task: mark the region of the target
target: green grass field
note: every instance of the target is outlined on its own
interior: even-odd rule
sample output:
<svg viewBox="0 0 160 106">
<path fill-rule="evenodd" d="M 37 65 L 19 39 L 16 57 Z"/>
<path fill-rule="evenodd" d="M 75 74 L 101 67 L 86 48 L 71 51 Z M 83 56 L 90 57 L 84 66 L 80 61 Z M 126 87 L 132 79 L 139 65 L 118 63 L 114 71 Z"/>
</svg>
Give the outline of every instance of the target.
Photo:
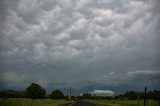
<svg viewBox="0 0 160 106">
<path fill-rule="evenodd" d="M 143 100 L 140 100 L 138 105 L 138 101 L 136 100 L 122 100 L 124 101 L 120 100 L 116 100 L 115 102 L 112 100 L 90 100 L 90 102 L 95 103 L 101 104 L 109 106 L 143 106 L 144 103 Z M 148 100 L 146 104 L 146 106 L 159 106 L 158 101 L 152 100 Z"/>
<path fill-rule="evenodd" d="M 33 103 L 31 99 L 21 98 L 7 98 L 9 99 L 4 100 L 6 99 L 0 99 L 0 106 L 64 106 L 62 105 L 70 102 L 71 101 L 61 100 L 56 100 L 48 99 L 34 100 Z M 120 100 L 116 100 L 114 104 L 114 101 L 112 100 L 89 100 L 90 102 L 95 103 L 102 104 L 108 106 L 143 106 L 143 100 L 140 100 L 138 105 L 138 101 L 136 100 L 123 100 L 125 101 Z M 158 101 L 152 100 L 148 100 L 148 102 L 146 106 L 159 106 Z"/>
<path fill-rule="evenodd" d="M 69 103 L 69 101 L 61 100 L 57 100 L 47 99 L 37 100 L 33 100 L 33 103 L 31 99 L 21 98 L 7 98 L 9 99 L 4 100 L 6 99 L 0 99 L 0 106 L 62 106 L 64 104 Z"/>
</svg>

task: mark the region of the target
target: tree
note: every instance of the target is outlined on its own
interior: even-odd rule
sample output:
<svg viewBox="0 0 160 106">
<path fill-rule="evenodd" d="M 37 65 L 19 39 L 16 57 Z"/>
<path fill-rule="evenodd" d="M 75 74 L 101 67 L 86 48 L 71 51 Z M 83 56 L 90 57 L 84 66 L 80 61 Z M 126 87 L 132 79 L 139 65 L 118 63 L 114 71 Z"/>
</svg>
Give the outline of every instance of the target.
<svg viewBox="0 0 160 106">
<path fill-rule="evenodd" d="M 137 98 L 137 94 L 138 96 L 137 92 L 133 91 L 128 91 L 130 92 L 126 92 L 124 95 L 128 98 L 126 99 L 132 100 L 136 100 Z"/>
<path fill-rule="evenodd" d="M 40 85 L 34 83 L 30 83 L 32 84 L 26 89 L 26 97 L 34 99 L 44 99 L 46 94 L 45 88 L 44 90 Z"/>
<path fill-rule="evenodd" d="M 91 99 L 92 97 L 92 95 L 88 93 L 85 93 L 82 95 L 83 99 Z"/>
<path fill-rule="evenodd" d="M 160 90 L 154 90 L 153 93 L 153 99 L 155 100 L 159 100 L 160 102 Z"/>
<path fill-rule="evenodd" d="M 52 99 L 64 99 L 64 95 L 63 92 L 57 89 L 53 91 L 50 96 Z"/>
</svg>

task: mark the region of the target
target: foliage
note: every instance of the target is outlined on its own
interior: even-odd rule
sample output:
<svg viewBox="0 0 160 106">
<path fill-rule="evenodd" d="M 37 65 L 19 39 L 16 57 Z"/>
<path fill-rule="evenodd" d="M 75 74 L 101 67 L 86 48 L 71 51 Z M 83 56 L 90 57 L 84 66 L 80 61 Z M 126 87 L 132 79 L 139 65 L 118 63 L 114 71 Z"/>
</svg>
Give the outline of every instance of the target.
<svg viewBox="0 0 160 106">
<path fill-rule="evenodd" d="M 108 96 L 99 96 L 93 95 L 89 93 L 84 93 L 81 98 L 86 99 L 112 99 L 114 97 Z M 79 98 L 80 98 L 80 97 L 79 96 Z"/>
<path fill-rule="evenodd" d="M 26 96 L 27 98 L 38 99 L 44 99 L 46 94 L 45 88 L 44 90 L 40 85 L 33 83 L 26 89 Z"/>
<path fill-rule="evenodd" d="M 16 91 L 10 90 L 6 90 L 4 91 L 0 91 L 0 98 L 5 98 L 3 99 L 12 98 L 24 98 L 25 97 L 25 93 L 22 91 Z"/>
<path fill-rule="evenodd" d="M 82 96 L 83 99 L 88 99 L 92 98 L 92 95 L 88 93 L 84 93 Z"/>
<path fill-rule="evenodd" d="M 160 100 L 160 90 L 155 90 L 153 91 L 149 91 L 147 94 L 147 98 L 149 99 Z"/>
<path fill-rule="evenodd" d="M 137 92 L 133 91 L 128 91 L 130 92 L 126 92 L 124 95 L 125 98 L 126 96 L 128 100 L 136 100 L 138 95 Z"/>
<path fill-rule="evenodd" d="M 144 92 L 129 91 L 128 91 L 126 93 L 117 95 L 114 97 L 117 99 L 123 99 L 127 98 L 129 100 L 135 100 L 139 98 L 140 99 L 144 99 Z M 147 94 L 147 99 L 149 99 L 160 100 L 160 90 L 154 90 L 152 91 L 148 91 Z"/>
<path fill-rule="evenodd" d="M 63 92 L 57 89 L 53 91 L 50 96 L 52 99 L 64 99 L 64 95 Z"/>
<path fill-rule="evenodd" d="M 76 98 L 79 96 L 70 96 L 70 100 L 74 101 L 78 99 Z M 64 98 L 65 100 L 69 100 L 69 95 L 65 95 Z"/>
</svg>

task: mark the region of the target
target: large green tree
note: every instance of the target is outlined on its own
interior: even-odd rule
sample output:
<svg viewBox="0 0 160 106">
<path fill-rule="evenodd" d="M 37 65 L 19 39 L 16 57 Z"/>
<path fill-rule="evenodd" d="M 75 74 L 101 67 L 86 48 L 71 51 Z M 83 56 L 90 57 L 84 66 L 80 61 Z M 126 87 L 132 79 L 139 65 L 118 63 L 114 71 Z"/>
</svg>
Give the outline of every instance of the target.
<svg viewBox="0 0 160 106">
<path fill-rule="evenodd" d="M 34 99 L 44 99 L 46 94 L 45 88 L 44 90 L 40 85 L 39 85 L 35 83 L 31 83 L 31 84 L 28 88 L 27 86 L 26 93 L 26 97 Z"/>
<path fill-rule="evenodd" d="M 50 97 L 53 99 L 64 99 L 64 95 L 63 92 L 57 89 L 58 90 L 54 90 L 51 94 Z"/>
</svg>

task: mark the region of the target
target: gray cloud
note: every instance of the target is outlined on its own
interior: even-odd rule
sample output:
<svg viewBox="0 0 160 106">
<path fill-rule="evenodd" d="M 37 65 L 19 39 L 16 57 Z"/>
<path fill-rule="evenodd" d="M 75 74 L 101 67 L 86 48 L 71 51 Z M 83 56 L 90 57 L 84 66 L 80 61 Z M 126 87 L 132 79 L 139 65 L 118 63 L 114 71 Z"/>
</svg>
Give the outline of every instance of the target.
<svg viewBox="0 0 160 106">
<path fill-rule="evenodd" d="M 51 85 L 64 88 L 70 86 L 77 89 L 89 86 L 94 83 L 97 84 L 103 84 L 111 86 L 120 85 L 136 82 L 137 86 L 152 85 L 156 88 L 159 87 L 157 82 L 160 81 L 156 74 L 149 74 L 155 71 L 159 73 L 160 69 L 159 65 L 160 63 L 159 56 L 160 52 L 158 40 L 159 38 L 160 16 L 159 11 L 158 0 L 149 1 L 145 2 L 145 1 L 134 0 L 125 2 L 121 0 L 117 1 L 95 0 L 53 0 L 55 1 L 48 0 L 44 1 L 38 0 L 32 0 L 6 1 L 2 0 L 0 3 L 2 5 L 0 11 L 0 28 L 1 36 L 0 45 L 0 66 L 1 84 L 4 87 L 8 86 L 12 87 L 15 85 L 21 85 L 25 86 L 32 82 L 36 82 L 47 88 L 51 86 Z M 149 77 L 150 83 L 144 80 L 134 78 L 130 75 L 140 76 L 138 75 L 143 73 Z M 152 84 L 152 79 L 156 82 Z M 144 70 L 143 72 L 138 70 Z"/>
</svg>

